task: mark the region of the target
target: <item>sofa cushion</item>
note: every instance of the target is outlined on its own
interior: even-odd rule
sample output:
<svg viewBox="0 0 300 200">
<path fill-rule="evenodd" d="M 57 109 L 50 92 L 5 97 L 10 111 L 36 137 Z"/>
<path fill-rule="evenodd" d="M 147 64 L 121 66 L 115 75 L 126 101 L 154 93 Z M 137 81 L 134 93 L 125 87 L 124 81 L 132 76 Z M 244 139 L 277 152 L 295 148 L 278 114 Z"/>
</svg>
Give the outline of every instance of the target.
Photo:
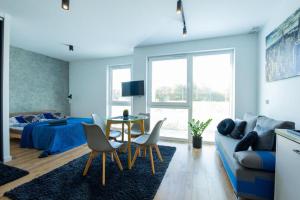
<svg viewBox="0 0 300 200">
<path fill-rule="evenodd" d="M 233 120 L 228 118 L 229 119 L 225 119 L 220 122 L 217 127 L 218 132 L 223 135 L 229 135 L 233 130 L 235 126 L 235 124 Z"/>
<path fill-rule="evenodd" d="M 286 121 L 280 121 L 269 118 L 264 116 L 259 116 L 261 117 L 258 117 L 256 125 L 254 129 L 257 133 L 258 135 L 258 139 L 256 143 L 252 146 L 253 150 L 268 151 L 276 150 L 275 149 L 275 132 L 274 132 L 276 128 L 287 129 L 294 129 L 295 127 L 295 123 Z"/>
<path fill-rule="evenodd" d="M 234 158 L 243 166 L 247 168 L 259 170 L 263 170 L 273 172 L 275 171 L 275 153 L 270 151 L 242 151 L 238 152 L 235 152 L 233 155 Z"/>
<path fill-rule="evenodd" d="M 240 141 L 227 136 L 223 136 L 222 134 L 216 133 L 215 136 L 215 140 L 216 146 L 224 167 L 231 183 L 235 192 L 238 196 L 250 199 L 273 199 L 274 190 L 274 172 L 267 171 L 263 170 L 256 170 L 244 167 L 233 157 L 235 146 Z M 251 188 L 251 190 L 248 189 Z"/>
<path fill-rule="evenodd" d="M 233 130 L 230 134 L 231 137 L 235 139 L 239 139 L 243 138 L 244 134 L 244 131 L 247 123 L 246 122 L 246 121 L 239 120 L 235 120 L 235 122 L 234 120 L 235 126 Z"/>
<path fill-rule="evenodd" d="M 246 121 L 246 126 L 244 131 L 244 135 L 245 135 L 250 132 L 253 131 L 256 125 L 257 119 L 259 117 L 250 113 L 245 113 L 243 117 L 243 121 Z"/>
<path fill-rule="evenodd" d="M 253 131 L 250 132 L 246 135 L 243 137 L 243 139 L 238 142 L 235 148 L 235 152 L 244 151 L 248 150 L 250 146 L 251 146 L 257 141 L 258 137 L 257 132 Z"/>
</svg>

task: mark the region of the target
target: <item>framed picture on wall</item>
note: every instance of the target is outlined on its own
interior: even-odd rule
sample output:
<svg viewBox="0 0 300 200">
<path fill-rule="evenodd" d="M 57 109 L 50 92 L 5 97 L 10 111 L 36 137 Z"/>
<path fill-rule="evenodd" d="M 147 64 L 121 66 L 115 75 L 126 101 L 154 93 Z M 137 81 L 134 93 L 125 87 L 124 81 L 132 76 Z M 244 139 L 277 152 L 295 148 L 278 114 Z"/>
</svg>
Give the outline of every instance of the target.
<svg viewBox="0 0 300 200">
<path fill-rule="evenodd" d="M 271 33 L 266 37 L 266 48 L 267 46 L 266 55 L 266 79 L 268 82 L 280 80 L 300 75 L 300 9 L 299 9 L 294 13 L 287 19 L 277 28 Z"/>
</svg>

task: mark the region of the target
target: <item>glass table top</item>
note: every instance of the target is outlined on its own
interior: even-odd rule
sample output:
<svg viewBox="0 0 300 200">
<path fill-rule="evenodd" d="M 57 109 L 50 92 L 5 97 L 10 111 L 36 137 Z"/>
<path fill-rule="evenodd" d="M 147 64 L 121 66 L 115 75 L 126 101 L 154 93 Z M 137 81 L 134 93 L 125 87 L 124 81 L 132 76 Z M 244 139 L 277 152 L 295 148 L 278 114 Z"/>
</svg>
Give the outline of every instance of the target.
<svg viewBox="0 0 300 200">
<path fill-rule="evenodd" d="M 127 117 L 119 116 L 107 118 L 107 120 L 114 121 L 122 121 L 129 122 L 133 121 L 144 120 L 148 118 L 147 116 L 139 115 L 130 115 Z"/>
</svg>

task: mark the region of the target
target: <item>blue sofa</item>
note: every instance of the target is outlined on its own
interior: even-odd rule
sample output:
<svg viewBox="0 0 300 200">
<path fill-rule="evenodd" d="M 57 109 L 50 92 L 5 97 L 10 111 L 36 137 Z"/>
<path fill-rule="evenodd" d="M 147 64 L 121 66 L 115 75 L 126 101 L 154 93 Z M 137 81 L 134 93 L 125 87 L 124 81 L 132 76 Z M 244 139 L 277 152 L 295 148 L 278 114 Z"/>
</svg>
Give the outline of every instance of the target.
<svg viewBox="0 0 300 200">
<path fill-rule="evenodd" d="M 274 198 L 275 157 L 275 151 L 254 151 L 250 150 L 242 152 L 234 152 L 236 144 L 240 141 L 229 136 L 220 135 L 217 131 L 216 133 L 215 139 L 217 150 L 223 163 L 224 168 L 227 174 L 236 196 L 249 199 L 270 200 Z M 274 139 L 273 140 L 275 147 L 275 137 L 274 128 L 284 128 L 293 129 L 296 125 L 292 122 L 288 122 L 276 121 L 272 119 L 264 117 L 256 117 L 255 123 L 256 127 L 255 129 L 253 125 L 248 124 L 253 127 L 247 129 L 246 127 L 247 131 L 256 130 L 267 130 L 269 125 L 269 129 L 272 129 Z M 246 163 L 238 159 L 241 158 L 248 157 Z"/>
</svg>

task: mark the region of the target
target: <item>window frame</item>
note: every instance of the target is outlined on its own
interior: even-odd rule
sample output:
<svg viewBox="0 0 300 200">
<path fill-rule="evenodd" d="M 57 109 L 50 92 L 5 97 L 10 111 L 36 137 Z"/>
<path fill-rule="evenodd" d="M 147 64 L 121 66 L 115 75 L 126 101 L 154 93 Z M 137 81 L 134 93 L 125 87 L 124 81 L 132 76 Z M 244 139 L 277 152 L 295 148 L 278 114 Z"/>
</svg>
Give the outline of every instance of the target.
<svg viewBox="0 0 300 200">
<path fill-rule="evenodd" d="M 132 113 L 132 103 L 133 99 L 132 97 L 128 97 L 131 99 L 128 101 L 116 101 L 112 99 L 113 80 L 113 70 L 124 69 L 129 69 L 130 71 L 130 80 L 128 81 L 132 81 L 132 64 L 121 64 L 119 65 L 114 65 L 108 66 L 108 103 L 108 116 L 113 117 L 111 116 L 112 112 L 112 107 L 115 106 L 129 106 L 130 108 L 130 113 Z"/>
<path fill-rule="evenodd" d="M 192 117 L 193 111 L 193 83 L 194 85 L 193 78 L 193 58 L 199 56 L 211 55 L 226 54 L 230 54 L 231 58 L 232 74 L 232 89 L 230 97 L 231 104 L 230 105 L 230 114 L 234 119 L 235 115 L 235 73 L 236 75 L 235 68 L 235 48 L 230 48 L 226 49 L 206 51 L 178 54 L 162 56 L 148 57 L 147 76 L 147 87 L 148 91 L 147 96 L 147 107 L 146 109 L 149 113 L 151 110 L 151 108 L 182 109 L 188 109 L 188 121 L 192 120 L 193 116 Z M 152 102 L 152 78 L 153 77 L 152 70 L 152 61 L 166 60 L 183 59 L 183 58 L 187 60 L 187 102 Z M 161 138 L 173 141 L 191 141 L 192 139 L 191 135 L 191 131 L 188 127 L 188 138 L 186 139 L 173 138 L 165 137 L 161 137 Z"/>
<path fill-rule="evenodd" d="M 188 60 L 187 56 L 183 54 L 183 55 L 163 56 L 157 57 L 153 57 L 149 58 L 148 63 L 149 63 L 148 68 L 148 106 L 146 106 L 150 108 L 152 107 L 159 108 L 163 108 L 167 106 L 180 109 L 181 108 L 188 108 L 189 96 L 189 83 L 188 79 L 189 77 Z M 178 59 L 186 59 L 187 66 L 187 70 L 186 85 L 187 89 L 186 102 L 158 102 L 152 101 L 152 76 L 153 78 L 152 70 L 153 68 L 152 63 L 156 61 L 169 60 L 175 60 Z"/>
</svg>

